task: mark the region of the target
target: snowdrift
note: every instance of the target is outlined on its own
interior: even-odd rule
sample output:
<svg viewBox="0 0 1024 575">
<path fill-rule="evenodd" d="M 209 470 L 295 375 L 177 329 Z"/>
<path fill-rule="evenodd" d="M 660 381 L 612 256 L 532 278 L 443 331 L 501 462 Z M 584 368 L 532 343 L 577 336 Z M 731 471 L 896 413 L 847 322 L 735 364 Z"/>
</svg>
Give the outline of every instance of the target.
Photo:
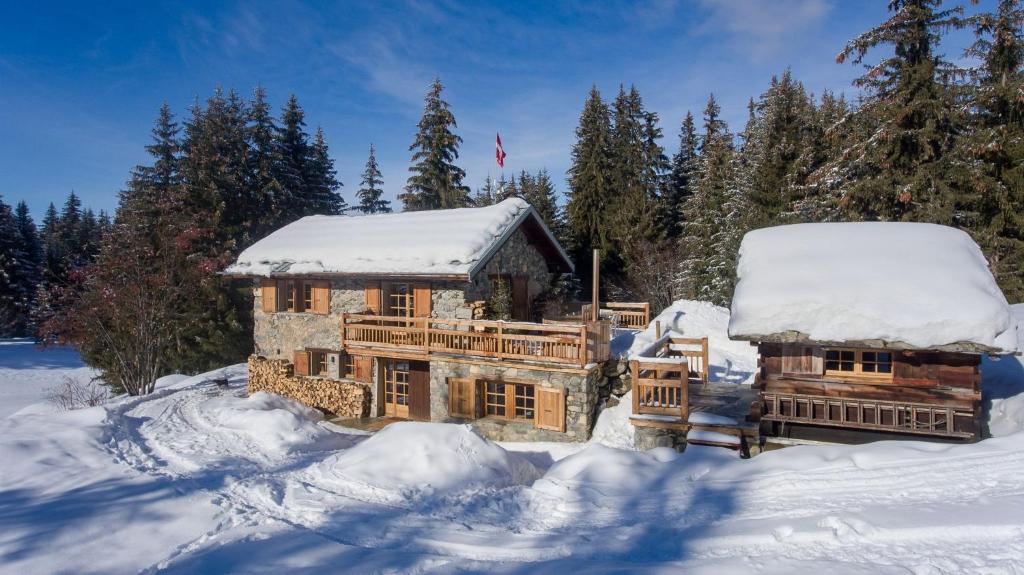
<svg viewBox="0 0 1024 575">
<path fill-rule="evenodd" d="M 319 485 L 332 485 L 347 489 L 353 482 L 378 490 L 412 496 L 441 495 L 459 491 L 488 488 L 498 488 L 529 483 L 540 475 L 536 468 L 520 455 L 511 453 L 475 433 L 469 425 L 411 422 L 398 422 L 390 425 L 354 447 L 324 460 L 313 472 Z"/>
<path fill-rule="evenodd" d="M 248 397 L 221 396 L 209 400 L 203 407 L 206 416 L 212 424 L 222 429 L 245 435 L 264 451 L 272 453 L 286 453 L 323 447 L 336 435 L 317 424 L 324 418 L 321 412 L 284 397 L 263 392 L 257 392 Z"/>
<path fill-rule="evenodd" d="M 612 352 L 620 357 L 634 355 L 642 352 L 655 343 L 655 322 L 660 322 L 663 335 L 670 331 L 681 336 L 691 338 L 709 337 L 709 361 L 711 365 L 710 376 L 711 381 L 750 384 L 757 367 L 757 350 L 745 341 L 731 341 L 727 332 L 730 320 L 730 310 L 707 302 L 692 300 L 678 300 L 653 319 L 649 327 L 643 332 L 618 338 L 612 342 Z"/>
</svg>

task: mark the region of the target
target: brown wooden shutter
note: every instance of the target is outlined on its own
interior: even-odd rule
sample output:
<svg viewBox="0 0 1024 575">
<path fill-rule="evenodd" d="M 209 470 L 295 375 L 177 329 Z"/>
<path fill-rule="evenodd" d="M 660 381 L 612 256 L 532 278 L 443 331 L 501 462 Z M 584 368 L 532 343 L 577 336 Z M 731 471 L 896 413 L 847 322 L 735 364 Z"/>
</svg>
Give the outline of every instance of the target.
<svg viewBox="0 0 1024 575">
<path fill-rule="evenodd" d="M 330 308 L 330 282 L 325 280 L 312 281 L 313 312 L 319 314 L 329 314 Z"/>
<path fill-rule="evenodd" d="M 261 288 L 262 310 L 265 313 L 273 313 L 277 311 L 277 281 L 270 279 L 261 279 Z"/>
<path fill-rule="evenodd" d="M 529 304 L 528 277 L 524 276 L 516 276 L 512 278 L 512 319 L 520 321 L 530 321 L 530 317 Z"/>
<path fill-rule="evenodd" d="M 381 282 L 378 280 L 367 280 L 365 287 L 365 302 L 367 310 L 372 314 L 381 315 Z"/>
<path fill-rule="evenodd" d="M 409 415 L 412 420 L 427 421 L 431 420 L 430 405 L 430 383 L 429 364 L 426 362 L 410 362 L 409 385 Z"/>
<path fill-rule="evenodd" d="M 293 374 L 297 376 L 309 376 L 309 352 L 303 351 L 295 351 L 293 361 Z"/>
<path fill-rule="evenodd" d="M 470 419 L 478 418 L 476 404 L 476 392 L 477 382 L 472 379 L 449 378 L 448 382 L 449 390 L 449 415 L 453 417 L 460 417 Z"/>
<path fill-rule="evenodd" d="M 432 298 L 431 285 L 428 281 L 421 283 L 414 283 L 412 287 L 413 293 L 414 317 L 430 317 L 432 308 Z"/>
<path fill-rule="evenodd" d="M 565 407 L 564 390 L 535 386 L 536 409 L 535 428 L 565 432 Z"/>
<path fill-rule="evenodd" d="M 821 375 L 824 370 L 822 351 L 821 347 L 812 346 L 797 344 L 784 344 L 782 347 L 782 372 L 784 373 L 815 375 Z"/>
<path fill-rule="evenodd" d="M 355 373 L 351 377 L 356 381 L 368 383 L 373 381 L 372 372 L 372 357 L 368 356 L 354 356 Z"/>
</svg>

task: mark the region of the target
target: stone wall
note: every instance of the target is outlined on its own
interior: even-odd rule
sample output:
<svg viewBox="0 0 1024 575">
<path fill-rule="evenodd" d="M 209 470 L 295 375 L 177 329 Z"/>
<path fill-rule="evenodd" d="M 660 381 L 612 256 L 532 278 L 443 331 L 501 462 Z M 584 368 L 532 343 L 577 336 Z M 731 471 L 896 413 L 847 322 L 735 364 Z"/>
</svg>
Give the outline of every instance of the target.
<svg viewBox="0 0 1024 575">
<path fill-rule="evenodd" d="M 499 441 L 586 441 L 590 436 L 594 421 L 594 416 L 602 370 L 600 366 L 585 372 L 550 371 L 534 366 L 501 364 L 465 363 L 432 358 L 430 365 L 430 379 L 431 421 L 464 421 L 448 415 L 448 377 L 528 382 L 538 386 L 560 388 L 565 390 L 566 405 L 565 432 L 539 429 L 528 423 L 486 418 L 468 421 L 487 438 Z"/>
<path fill-rule="evenodd" d="M 248 390 L 250 394 L 261 391 L 282 395 L 326 412 L 331 415 L 349 417 L 366 417 L 370 415 L 371 393 L 369 386 L 353 382 L 314 377 L 294 376 L 291 363 L 285 360 L 267 358 L 254 355 L 248 359 Z"/>
<path fill-rule="evenodd" d="M 489 276 L 499 274 L 524 275 L 529 277 L 528 290 L 531 301 L 544 293 L 550 286 L 553 274 L 549 272 L 546 259 L 535 247 L 530 244 L 524 231 L 520 228 L 511 235 L 504 245 L 492 258 L 483 269 L 465 289 L 465 301 L 486 301 L 490 296 L 494 285 Z"/>
<path fill-rule="evenodd" d="M 291 361 L 295 350 L 308 349 L 322 349 L 337 350 L 341 348 L 340 318 L 342 313 L 358 313 L 366 311 L 365 296 L 365 281 L 351 278 L 331 280 L 330 315 L 287 312 L 266 313 L 262 311 L 262 292 L 259 279 L 255 281 L 254 313 L 254 349 L 256 354 L 274 359 L 283 359 Z"/>
<path fill-rule="evenodd" d="M 685 450 L 686 444 L 686 432 L 683 431 L 640 426 L 634 426 L 634 448 L 640 451 L 645 451 L 658 447 L 669 447 L 681 451 Z"/>
</svg>

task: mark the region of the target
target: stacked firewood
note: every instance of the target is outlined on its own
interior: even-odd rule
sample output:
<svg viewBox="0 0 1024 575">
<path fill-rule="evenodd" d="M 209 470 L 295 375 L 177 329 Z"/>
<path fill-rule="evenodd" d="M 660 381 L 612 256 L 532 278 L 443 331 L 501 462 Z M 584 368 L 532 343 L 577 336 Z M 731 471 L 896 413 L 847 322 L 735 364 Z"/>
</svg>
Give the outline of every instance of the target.
<svg viewBox="0 0 1024 575">
<path fill-rule="evenodd" d="M 248 389 L 250 394 L 261 391 L 284 396 L 325 412 L 328 416 L 355 417 L 368 417 L 370 409 L 371 392 L 368 386 L 363 384 L 317 377 L 293 376 L 293 365 L 286 360 L 271 360 L 261 356 L 253 355 L 248 359 L 248 372 L 249 376 Z"/>
</svg>

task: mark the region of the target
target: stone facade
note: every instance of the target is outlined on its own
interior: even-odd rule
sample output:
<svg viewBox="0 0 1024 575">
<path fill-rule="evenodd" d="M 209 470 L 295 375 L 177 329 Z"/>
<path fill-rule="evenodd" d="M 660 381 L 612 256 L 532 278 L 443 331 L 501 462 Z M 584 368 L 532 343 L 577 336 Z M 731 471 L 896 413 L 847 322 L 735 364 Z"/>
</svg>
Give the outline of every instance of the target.
<svg viewBox="0 0 1024 575">
<path fill-rule="evenodd" d="M 680 451 L 684 451 L 686 446 L 686 432 L 684 431 L 638 426 L 634 426 L 634 448 L 640 451 L 644 451 L 658 447 L 669 447 Z"/>
<path fill-rule="evenodd" d="M 367 417 L 370 413 L 372 392 L 367 385 L 341 380 L 313 377 L 294 376 L 291 363 L 285 360 L 272 360 L 253 354 L 248 361 L 248 390 L 250 394 L 262 391 L 287 397 L 335 416 L 356 417 Z"/>
<path fill-rule="evenodd" d="M 574 372 L 566 370 L 553 371 L 527 364 L 489 363 L 465 363 L 432 358 L 430 365 L 430 386 L 431 420 L 443 422 L 467 422 L 489 439 L 500 441 L 586 441 L 591 436 L 601 374 L 601 366 L 586 371 Z M 537 428 L 529 423 L 486 418 L 467 421 L 449 416 L 448 405 L 448 378 L 465 378 L 517 382 L 527 382 L 538 386 L 565 389 L 565 433 Z"/>
</svg>

